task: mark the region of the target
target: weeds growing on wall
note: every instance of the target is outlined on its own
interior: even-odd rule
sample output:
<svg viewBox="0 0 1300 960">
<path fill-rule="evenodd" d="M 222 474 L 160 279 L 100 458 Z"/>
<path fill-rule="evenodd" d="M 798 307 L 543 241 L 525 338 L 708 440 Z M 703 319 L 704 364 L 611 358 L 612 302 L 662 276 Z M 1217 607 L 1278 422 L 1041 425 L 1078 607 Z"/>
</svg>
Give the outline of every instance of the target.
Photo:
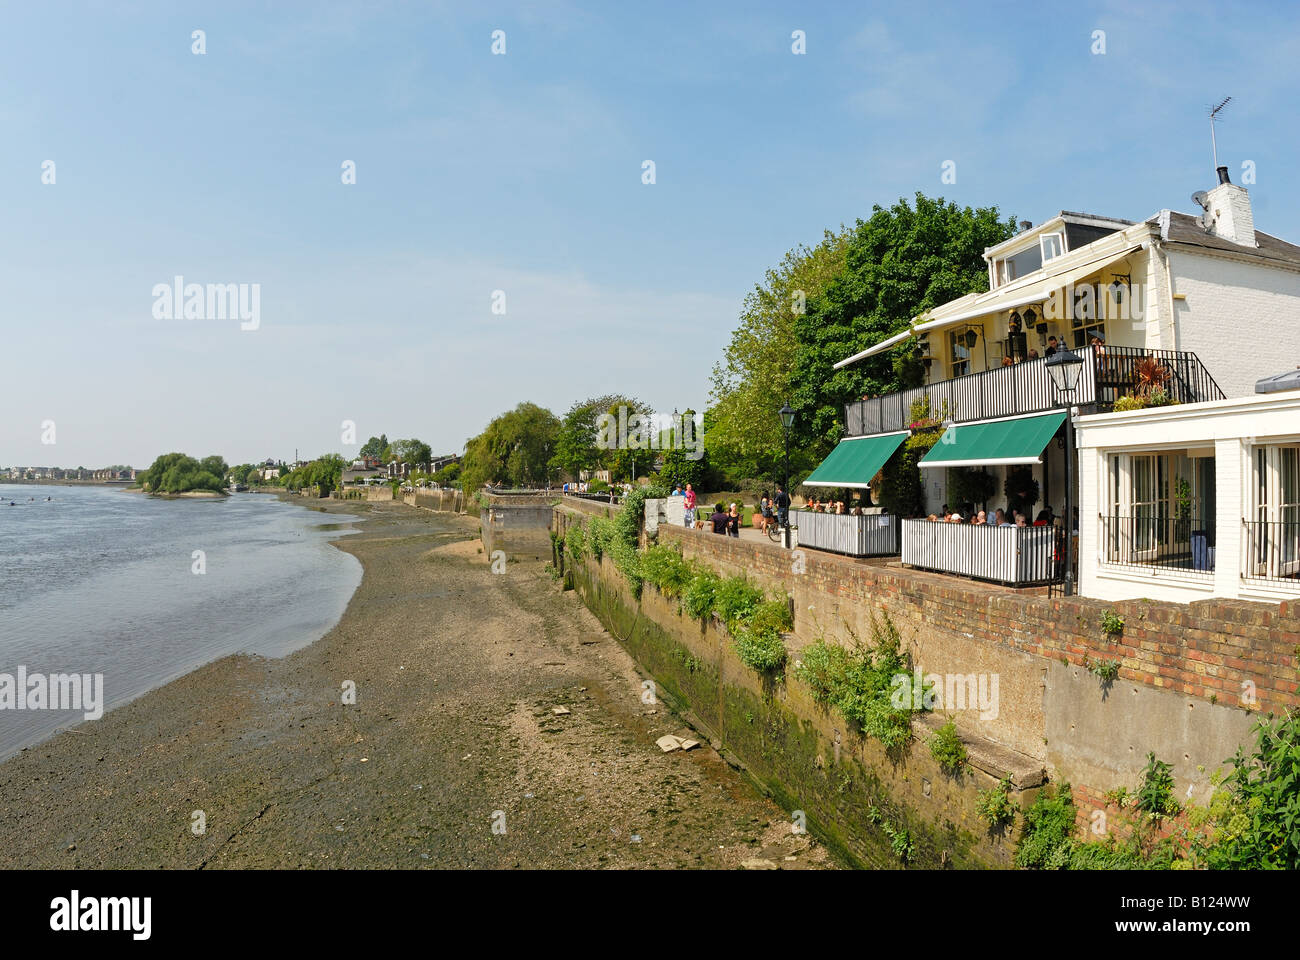
<svg viewBox="0 0 1300 960">
<path fill-rule="evenodd" d="M 855 639 L 852 649 L 820 639 L 804 648 L 795 667 L 795 676 L 808 685 L 815 701 L 835 707 L 865 734 L 874 737 L 891 750 L 900 747 L 910 739 L 913 704 L 923 702 L 923 697 L 914 697 L 910 689 L 899 692 L 900 680 L 912 683 L 911 665 L 901 652 L 901 637 L 888 613 L 871 619 L 871 642 L 865 646 Z"/>
<path fill-rule="evenodd" d="M 966 749 L 957 733 L 954 720 L 950 717 L 946 723 L 930 738 L 929 745 L 931 754 L 944 772 L 950 775 L 958 774 L 968 758 Z"/>
<path fill-rule="evenodd" d="M 571 558 L 577 561 L 582 561 L 586 555 L 585 538 L 581 524 L 573 523 L 568 526 L 565 536 L 566 551 Z"/>
<path fill-rule="evenodd" d="M 976 809 L 978 816 L 993 830 L 1004 828 L 1013 822 L 1017 806 L 1010 800 L 1011 778 L 1008 774 L 993 787 L 979 793 Z"/>
</svg>

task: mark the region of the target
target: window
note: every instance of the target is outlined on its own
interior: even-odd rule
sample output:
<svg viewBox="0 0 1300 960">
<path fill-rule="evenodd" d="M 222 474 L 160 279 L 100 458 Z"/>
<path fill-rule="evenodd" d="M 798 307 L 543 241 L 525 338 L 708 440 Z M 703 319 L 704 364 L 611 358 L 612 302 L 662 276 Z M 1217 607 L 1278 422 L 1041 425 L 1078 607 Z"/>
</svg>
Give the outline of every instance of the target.
<svg viewBox="0 0 1300 960">
<path fill-rule="evenodd" d="M 970 352 L 965 343 L 965 331 L 957 332 L 953 331 L 948 334 L 949 344 L 950 376 L 955 378 L 970 373 Z"/>
<path fill-rule="evenodd" d="M 1089 284 L 1080 284 L 1074 288 L 1071 315 L 1071 329 L 1073 348 L 1077 350 L 1087 346 L 1093 334 L 1105 339 L 1105 321 L 1098 307 L 1093 286 Z"/>
<path fill-rule="evenodd" d="M 1271 578 L 1292 578 L 1300 576 L 1300 445 L 1269 445 L 1256 447 L 1254 454 L 1254 490 L 1253 521 L 1246 521 L 1247 576 Z"/>
<path fill-rule="evenodd" d="M 1064 251 L 1064 236 L 1058 233 L 1040 235 L 1041 262 L 1045 263 L 1061 255 Z"/>
<path fill-rule="evenodd" d="M 1109 469 L 1110 515 L 1104 518 L 1106 560 L 1112 563 L 1169 567 L 1201 571 L 1213 571 L 1215 538 L 1215 462 L 1213 456 L 1193 456 L 1185 451 L 1111 455 Z"/>
</svg>

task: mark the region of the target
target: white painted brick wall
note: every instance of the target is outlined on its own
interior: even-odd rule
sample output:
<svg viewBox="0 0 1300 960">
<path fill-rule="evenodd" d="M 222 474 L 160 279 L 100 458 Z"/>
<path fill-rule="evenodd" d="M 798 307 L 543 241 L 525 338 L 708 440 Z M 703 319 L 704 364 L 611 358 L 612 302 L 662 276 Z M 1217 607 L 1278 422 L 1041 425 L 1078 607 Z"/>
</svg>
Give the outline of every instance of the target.
<svg viewBox="0 0 1300 960">
<path fill-rule="evenodd" d="M 1178 318 L 1177 349 L 1195 352 L 1228 397 L 1252 395 L 1256 380 L 1300 366 L 1300 273 L 1174 250 L 1170 253 L 1175 294 L 1186 294 L 1186 300 L 1174 303 Z"/>
</svg>

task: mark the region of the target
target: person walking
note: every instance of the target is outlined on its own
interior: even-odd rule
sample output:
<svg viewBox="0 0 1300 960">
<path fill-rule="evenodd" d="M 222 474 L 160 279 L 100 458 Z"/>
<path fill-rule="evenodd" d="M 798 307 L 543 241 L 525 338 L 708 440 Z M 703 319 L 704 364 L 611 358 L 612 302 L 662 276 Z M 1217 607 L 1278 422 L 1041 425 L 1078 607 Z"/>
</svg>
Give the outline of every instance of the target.
<svg viewBox="0 0 1300 960">
<path fill-rule="evenodd" d="M 788 515 L 791 503 L 790 498 L 784 489 L 782 485 L 778 484 L 775 502 L 777 520 L 780 527 L 784 528 L 788 526 Z"/>
<path fill-rule="evenodd" d="M 684 497 L 685 501 L 684 506 L 684 525 L 689 528 L 694 526 L 696 517 L 696 495 L 691 484 L 687 482 Z"/>
<path fill-rule="evenodd" d="M 735 502 L 731 502 L 728 513 L 727 536 L 738 538 L 739 534 L 740 515 L 738 506 Z"/>
</svg>

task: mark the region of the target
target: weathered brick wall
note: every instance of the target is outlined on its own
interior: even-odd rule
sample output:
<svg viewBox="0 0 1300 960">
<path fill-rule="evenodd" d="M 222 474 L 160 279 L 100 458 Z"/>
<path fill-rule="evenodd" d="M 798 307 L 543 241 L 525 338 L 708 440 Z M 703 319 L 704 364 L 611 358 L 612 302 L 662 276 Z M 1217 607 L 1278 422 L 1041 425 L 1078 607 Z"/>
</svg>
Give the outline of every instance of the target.
<svg viewBox="0 0 1300 960">
<path fill-rule="evenodd" d="M 1085 658 L 1121 660 L 1120 679 L 1218 702 L 1274 712 L 1300 704 L 1297 647 L 1300 643 L 1300 602 L 1273 603 L 1209 599 L 1189 604 L 1141 601 L 1105 602 L 1078 597 L 1049 599 L 1042 591 L 1016 591 L 957 578 L 908 569 L 877 561 L 861 562 L 812 550 L 790 552 L 768 543 L 719 537 L 675 527 L 660 527 L 659 541 L 680 543 L 685 555 L 702 558 L 725 570 L 775 584 L 799 596 L 810 588 L 830 599 L 888 610 L 894 618 L 941 629 L 977 642 L 993 642 L 1031 655 L 1083 665 Z M 1102 632 L 1099 621 L 1108 609 L 1125 620 L 1123 634 L 1112 640 Z M 811 637 L 807 605 L 796 605 L 796 635 Z M 794 572 L 801 561 L 803 573 Z"/>
</svg>

